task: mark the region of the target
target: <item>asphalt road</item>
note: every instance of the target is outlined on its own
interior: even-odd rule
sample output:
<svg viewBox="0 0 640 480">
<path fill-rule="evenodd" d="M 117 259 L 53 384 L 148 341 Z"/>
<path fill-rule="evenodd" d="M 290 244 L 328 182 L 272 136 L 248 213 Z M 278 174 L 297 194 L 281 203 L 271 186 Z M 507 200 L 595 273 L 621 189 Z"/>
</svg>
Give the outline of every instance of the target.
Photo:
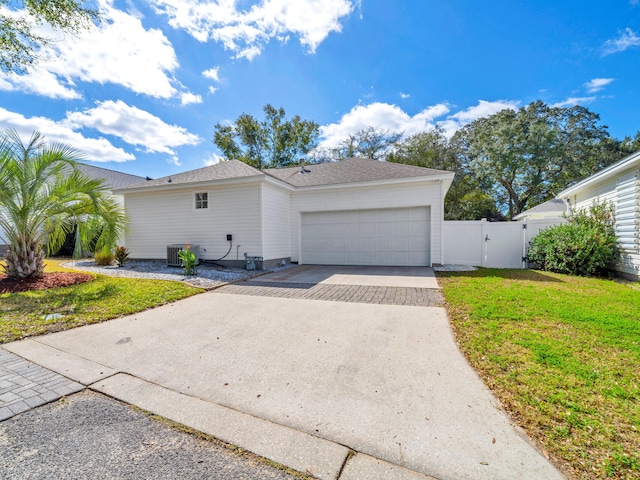
<svg viewBox="0 0 640 480">
<path fill-rule="evenodd" d="M 235 452 L 216 443 L 168 427 L 140 412 L 113 399 L 91 392 L 83 392 L 32 410 L 0 423 L 0 479 L 92 479 L 96 478 L 115 479 L 269 479 L 286 480 L 296 478 L 267 464 L 250 454 Z"/>
</svg>

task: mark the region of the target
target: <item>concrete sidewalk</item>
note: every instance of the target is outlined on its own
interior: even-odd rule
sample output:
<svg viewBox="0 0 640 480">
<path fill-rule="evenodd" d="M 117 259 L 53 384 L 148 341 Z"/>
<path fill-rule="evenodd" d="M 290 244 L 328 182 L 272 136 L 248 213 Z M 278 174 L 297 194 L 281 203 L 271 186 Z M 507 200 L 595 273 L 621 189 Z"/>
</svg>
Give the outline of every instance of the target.
<svg viewBox="0 0 640 480">
<path fill-rule="evenodd" d="M 196 429 L 322 479 L 540 479 L 564 478 L 510 421 L 456 348 L 444 309 L 435 307 L 361 304 L 291 298 L 265 297 L 208 292 L 173 304 L 112 321 L 9 344 L 2 347 L 94 389 Z"/>
</svg>

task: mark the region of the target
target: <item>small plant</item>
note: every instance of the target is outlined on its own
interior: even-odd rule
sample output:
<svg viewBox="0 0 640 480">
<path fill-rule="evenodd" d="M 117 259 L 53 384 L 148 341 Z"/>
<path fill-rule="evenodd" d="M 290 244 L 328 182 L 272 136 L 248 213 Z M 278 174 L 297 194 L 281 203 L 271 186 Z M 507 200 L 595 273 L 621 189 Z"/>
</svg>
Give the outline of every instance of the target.
<svg viewBox="0 0 640 480">
<path fill-rule="evenodd" d="M 113 252 L 109 249 L 105 248 L 105 249 L 98 250 L 94 252 L 94 258 L 97 265 L 104 266 L 108 266 L 112 264 L 114 260 L 114 256 Z"/>
<path fill-rule="evenodd" d="M 196 259 L 195 255 L 191 250 L 190 244 L 187 244 L 185 249 L 181 250 L 178 254 L 178 256 L 182 262 L 184 270 L 185 275 L 194 275 L 197 273 L 196 266 Z"/>
<path fill-rule="evenodd" d="M 118 267 L 122 267 L 125 266 L 129 256 L 129 252 L 127 248 L 124 246 L 118 246 L 120 247 L 116 247 L 114 254 L 115 260 L 117 264 Z"/>
<path fill-rule="evenodd" d="M 532 240 L 527 256 L 530 262 L 536 264 L 540 269 L 554 272 L 585 276 L 602 273 L 609 266 L 615 263 L 619 254 L 615 229 L 613 205 L 605 203 L 594 203 L 587 211 L 581 210 L 570 215 L 568 223 L 543 230 Z"/>
</svg>

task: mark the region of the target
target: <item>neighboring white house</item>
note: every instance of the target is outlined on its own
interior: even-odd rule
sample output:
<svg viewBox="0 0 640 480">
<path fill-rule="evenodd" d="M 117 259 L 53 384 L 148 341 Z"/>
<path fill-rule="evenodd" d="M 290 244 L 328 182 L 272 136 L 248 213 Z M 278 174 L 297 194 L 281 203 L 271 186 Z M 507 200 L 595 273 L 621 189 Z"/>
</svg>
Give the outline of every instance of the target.
<svg viewBox="0 0 640 480">
<path fill-rule="evenodd" d="M 561 218 L 568 213 L 568 205 L 561 199 L 555 198 L 522 212 L 512 218 L 517 221 L 523 221 L 526 219 L 532 220 L 551 219 Z"/>
<path fill-rule="evenodd" d="M 570 205 L 572 209 L 580 209 L 589 207 L 595 201 L 600 202 L 605 201 L 613 203 L 615 210 L 616 230 L 622 254 L 616 270 L 631 278 L 640 279 L 640 151 L 629 156 L 568 188 L 558 194 L 557 198 L 562 200 Z"/>
<path fill-rule="evenodd" d="M 244 254 L 263 257 L 265 268 L 284 260 L 307 264 L 427 266 L 441 262 L 442 242 L 443 200 L 455 174 L 450 172 L 360 158 L 354 158 L 337 162 L 273 169 L 259 170 L 237 160 L 233 160 L 115 190 L 115 194 L 123 196 L 130 224 L 125 243 L 134 259 L 166 259 L 168 245 L 188 243 L 199 246 L 200 259 L 235 265 L 243 263 Z"/>
</svg>

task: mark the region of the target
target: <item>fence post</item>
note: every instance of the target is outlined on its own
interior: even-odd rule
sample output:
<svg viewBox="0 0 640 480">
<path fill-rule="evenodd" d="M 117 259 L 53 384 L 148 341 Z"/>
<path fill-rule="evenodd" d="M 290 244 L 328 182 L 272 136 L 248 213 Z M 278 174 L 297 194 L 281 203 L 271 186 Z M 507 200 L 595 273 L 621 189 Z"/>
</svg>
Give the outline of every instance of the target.
<svg viewBox="0 0 640 480">
<path fill-rule="evenodd" d="M 482 247 L 481 264 L 482 267 L 486 267 L 488 261 L 487 256 L 487 242 L 489 241 L 488 232 L 488 223 L 486 218 L 482 218 L 481 221 L 481 239 L 480 237 Z"/>
<path fill-rule="evenodd" d="M 526 262 L 525 260 L 527 248 L 527 243 L 526 239 L 527 237 L 527 233 L 526 231 L 528 227 L 528 219 L 526 216 L 523 220 L 522 237 L 522 269 L 526 269 Z"/>
</svg>

